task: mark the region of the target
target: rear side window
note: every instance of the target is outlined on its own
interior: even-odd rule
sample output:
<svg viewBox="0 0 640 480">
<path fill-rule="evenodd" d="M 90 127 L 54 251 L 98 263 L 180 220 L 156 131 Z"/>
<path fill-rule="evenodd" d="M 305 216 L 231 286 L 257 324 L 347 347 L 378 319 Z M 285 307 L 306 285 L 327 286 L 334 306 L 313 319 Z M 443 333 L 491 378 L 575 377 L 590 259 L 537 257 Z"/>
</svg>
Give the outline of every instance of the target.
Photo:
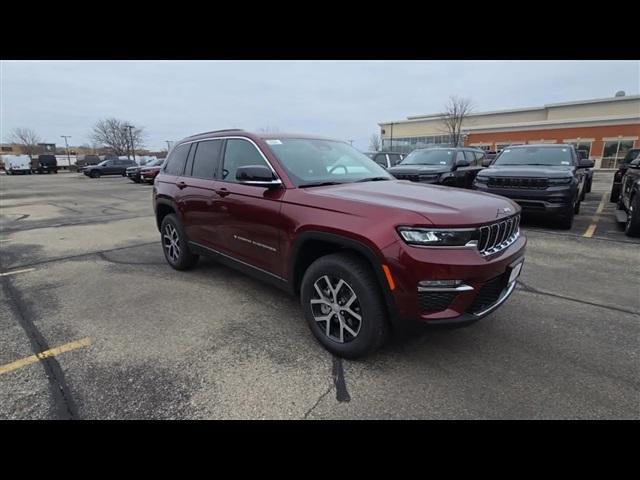
<svg viewBox="0 0 640 480">
<path fill-rule="evenodd" d="M 474 166 L 476 163 L 476 159 L 473 151 L 465 151 L 465 155 L 466 159 L 470 164 L 470 166 Z"/>
<path fill-rule="evenodd" d="M 480 162 L 485 159 L 485 153 L 481 152 L 474 152 L 475 156 L 477 161 Z"/>
<path fill-rule="evenodd" d="M 190 174 L 194 177 L 206 179 L 214 179 L 219 165 L 222 144 L 222 140 L 213 140 L 209 141 L 203 141 L 198 143 L 193 162 L 192 173 Z"/>
<path fill-rule="evenodd" d="M 392 166 L 394 166 L 398 164 L 402 161 L 402 155 L 396 154 L 388 154 L 391 165 Z"/>
<path fill-rule="evenodd" d="M 177 176 L 182 175 L 186 159 L 189 152 L 190 144 L 185 144 L 177 147 L 172 151 L 167 161 L 167 164 L 164 170 L 168 175 L 173 175 Z"/>
<path fill-rule="evenodd" d="M 246 140 L 238 139 L 227 139 L 224 157 L 224 165 L 222 171 L 222 179 L 229 182 L 237 182 L 236 177 L 237 168 L 245 166 L 263 165 L 269 167 L 260 153 L 253 144 Z"/>
</svg>

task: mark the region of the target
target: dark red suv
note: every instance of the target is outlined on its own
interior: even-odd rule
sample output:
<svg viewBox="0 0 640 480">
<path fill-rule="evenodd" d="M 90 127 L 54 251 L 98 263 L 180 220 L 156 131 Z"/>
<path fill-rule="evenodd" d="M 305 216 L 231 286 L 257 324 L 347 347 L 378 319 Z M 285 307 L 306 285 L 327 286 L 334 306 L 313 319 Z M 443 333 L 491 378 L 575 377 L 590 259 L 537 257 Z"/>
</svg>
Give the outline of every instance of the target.
<svg viewBox="0 0 640 480">
<path fill-rule="evenodd" d="M 172 267 L 180 270 L 192 267 L 200 255 L 206 255 L 270 282 L 301 298 L 303 313 L 317 339 L 332 353 L 353 359 L 373 351 L 382 344 L 390 328 L 412 322 L 465 325 L 482 318 L 502 304 L 512 292 L 523 263 L 526 240 L 519 231 L 520 207 L 510 200 L 495 195 L 393 179 L 381 166 L 345 142 L 303 135 L 250 133 L 239 130 L 225 130 L 196 135 L 182 140 L 174 147 L 154 183 L 154 206 L 165 257 Z"/>
</svg>

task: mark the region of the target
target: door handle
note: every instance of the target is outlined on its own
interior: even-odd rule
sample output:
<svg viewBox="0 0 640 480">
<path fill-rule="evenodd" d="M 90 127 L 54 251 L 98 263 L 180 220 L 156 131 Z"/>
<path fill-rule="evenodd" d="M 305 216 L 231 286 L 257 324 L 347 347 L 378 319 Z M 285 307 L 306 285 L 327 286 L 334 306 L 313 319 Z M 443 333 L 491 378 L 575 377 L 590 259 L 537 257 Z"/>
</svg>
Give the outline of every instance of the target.
<svg viewBox="0 0 640 480">
<path fill-rule="evenodd" d="M 228 188 L 222 187 L 218 189 L 214 189 L 214 190 L 219 196 L 224 197 L 230 194 L 231 192 L 226 189 Z"/>
<path fill-rule="evenodd" d="M 185 182 L 181 181 L 176 184 L 176 186 L 181 190 L 187 187 L 188 186 Z"/>
</svg>

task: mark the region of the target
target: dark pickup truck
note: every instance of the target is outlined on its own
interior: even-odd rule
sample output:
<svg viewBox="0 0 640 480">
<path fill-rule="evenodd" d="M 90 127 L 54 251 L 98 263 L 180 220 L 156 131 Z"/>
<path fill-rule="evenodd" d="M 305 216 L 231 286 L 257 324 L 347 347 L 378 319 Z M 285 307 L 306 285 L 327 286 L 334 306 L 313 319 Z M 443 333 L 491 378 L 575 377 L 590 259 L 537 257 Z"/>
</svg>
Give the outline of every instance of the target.
<svg viewBox="0 0 640 480">
<path fill-rule="evenodd" d="M 475 177 L 484 167 L 488 161 L 486 153 L 482 150 L 471 148 L 428 148 L 414 150 L 397 165 L 387 169 L 398 180 L 408 180 L 416 182 L 466 188 L 471 188 Z"/>
<path fill-rule="evenodd" d="M 622 179 L 625 174 L 630 163 L 636 159 L 640 157 L 640 148 L 636 148 L 629 150 L 620 164 L 617 171 L 615 172 L 614 177 L 610 198 L 610 202 L 618 202 L 621 190 Z"/>
<path fill-rule="evenodd" d="M 618 208 L 615 213 L 617 221 L 625 224 L 625 233 L 629 236 L 640 236 L 640 158 L 637 158 L 627 165 L 626 171 L 622 179 L 618 203 Z"/>
<path fill-rule="evenodd" d="M 523 145 L 507 147 L 499 154 L 489 167 L 481 171 L 477 176 L 474 183 L 474 189 L 507 197 L 519 204 L 525 212 L 550 214 L 560 218 L 562 228 L 568 229 L 572 227 L 574 214 L 579 213 L 581 202 L 584 198 L 587 179 L 587 169 L 593 168 L 594 162 L 590 160 L 580 159 L 574 147 L 566 144 L 544 144 L 542 145 Z"/>
</svg>

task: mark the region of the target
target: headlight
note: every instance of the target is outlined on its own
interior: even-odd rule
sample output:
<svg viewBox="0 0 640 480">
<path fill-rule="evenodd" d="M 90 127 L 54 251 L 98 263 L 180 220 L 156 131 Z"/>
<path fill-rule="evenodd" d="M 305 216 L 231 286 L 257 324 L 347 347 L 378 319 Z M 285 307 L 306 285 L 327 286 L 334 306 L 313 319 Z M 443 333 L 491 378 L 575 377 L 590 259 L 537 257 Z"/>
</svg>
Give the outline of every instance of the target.
<svg viewBox="0 0 640 480">
<path fill-rule="evenodd" d="M 474 229 L 463 229 L 457 230 L 453 229 L 449 230 L 443 229 L 417 228 L 401 227 L 398 230 L 403 240 L 409 244 L 429 246 L 464 246 L 473 240 L 477 240 L 477 231 Z"/>
<path fill-rule="evenodd" d="M 476 176 L 475 181 L 478 183 L 484 183 L 482 184 L 488 183 L 488 177 L 480 176 Z"/>
<path fill-rule="evenodd" d="M 549 185 L 567 185 L 571 183 L 573 179 L 572 177 L 566 177 L 564 178 L 552 178 L 548 179 Z"/>
</svg>

